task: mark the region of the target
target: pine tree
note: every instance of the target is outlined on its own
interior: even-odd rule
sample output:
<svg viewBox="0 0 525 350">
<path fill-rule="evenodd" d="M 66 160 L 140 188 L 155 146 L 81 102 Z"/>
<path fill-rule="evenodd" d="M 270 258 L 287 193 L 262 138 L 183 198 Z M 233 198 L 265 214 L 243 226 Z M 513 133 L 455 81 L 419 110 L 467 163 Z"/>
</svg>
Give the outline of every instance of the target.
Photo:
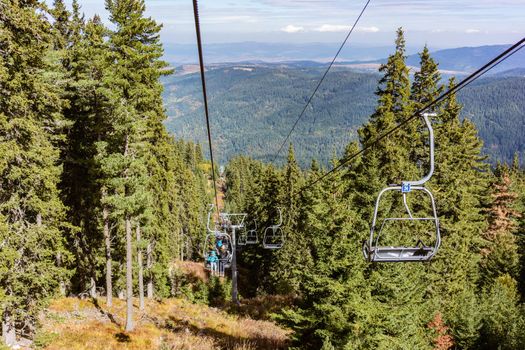
<svg viewBox="0 0 525 350">
<path fill-rule="evenodd" d="M 57 265 L 56 254 L 63 251 L 64 207 L 59 198 L 59 193 L 56 185 L 60 177 L 59 152 L 56 146 L 60 139 L 60 111 L 63 106 L 59 88 L 53 81 L 62 78 L 51 53 L 53 39 L 50 26 L 46 20 L 44 10 L 38 2 L 3 1 L 0 5 L 0 52 L 9 54 L 0 54 L 0 89 L 5 92 L 0 95 L 0 217 L 3 221 L 0 225 L 1 243 L 0 291 L 4 342 L 10 346 L 16 343 L 15 328 L 24 325 L 26 332 L 34 333 L 37 316 L 47 300 L 58 287 L 58 282 L 65 277 L 65 270 Z"/>
<path fill-rule="evenodd" d="M 481 320 L 481 316 L 476 306 L 478 302 L 476 296 L 479 271 L 480 251 L 483 244 L 481 233 L 484 229 L 483 207 L 487 201 L 487 182 L 485 158 L 482 154 L 482 145 L 474 125 L 468 120 L 460 121 L 461 106 L 457 103 L 455 95 L 450 95 L 436 121 L 436 170 L 430 184 L 435 194 L 442 237 L 441 249 L 430 266 L 429 272 L 433 287 L 430 293 L 435 302 L 435 308 L 441 312 L 457 344 L 464 348 L 472 348 L 477 340 Z M 449 90 L 456 83 L 452 80 L 448 84 Z"/>
<path fill-rule="evenodd" d="M 298 289 L 301 271 L 308 266 L 308 255 L 306 242 L 302 236 L 299 227 L 299 217 L 300 213 L 299 192 L 304 182 L 301 172 L 296 161 L 293 146 L 290 144 L 287 161 L 287 164 L 284 170 L 284 175 L 280 202 L 284 204 L 281 208 L 283 217 L 283 233 L 286 238 L 286 244 L 276 252 L 271 274 L 276 290 L 280 294 L 287 294 Z M 269 219 L 275 223 L 278 219 L 277 207 L 268 211 L 274 215 Z"/>
<path fill-rule="evenodd" d="M 163 53 L 159 37 L 160 27 L 153 19 L 144 17 L 145 7 L 143 0 L 106 0 L 106 7 L 110 13 L 110 19 L 117 28 L 111 32 L 109 43 L 112 54 L 111 58 L 116 64 L 115 84 L 118 90 L 121 101 L 121 109 L 114 125 L 115 134 L 113 151 L 115 164 L 120 170 L 120 175 L 116 174 L 117 184 L 113 202 L 125 218 L 126 250 L 127 331 L 133 330 L 132 315 L 132 258 L 131 221 L 149 210 L 156 217 L 158 206 L 155 205 L 156 193 L 151 190 L 156 188 L 148 180 L 157 171 L 165 172 L 158 166 L 159 150 L 166 151 L 162 146 L 167 140 L 162 122 L 165 117 L 162 107 L 162 86 L 159 81 L 160 76 L 170 73 L 166 63 L 160 60 Z M 144 232 L 162 242 L 162 237 L 167 234 L 167 230 L 155 230 L 155 226 L 150 227 L 144 226 Z M 165 152 L 164 156 L 169 156 L 169 152 Z"/>
<path fill-rule="evenodd" d="M 364 297 L 369 289 L 362 273 L 365 263 L 360 254 L 361 240 L 360 234 L 356 228 L 357 224 L 356 213 L 350 209 L 346 200 L 345 183 L 342 179 L 342 173 L 335 173 L 331 181 L 317 183 L 307 190 L 302 199 L 300 233 L 303 240 L 307 242 L 305 255 L 310 257 L 310 263 L 303 266 L 300 287 L 300 297 L 299 308 L 285 311 L 285 320 L 298 330 L 298 342 L 306 348 L 316 349 L 329 344 L 335 348 L 357 347 L 362 336 L 358 322 L 358 313 L 367 303 Z M 309 177 L 309 181 L 316 179 L 323 173 L 313 164 Z"/>
<path fill-rule="evenodd" d="M 505 165 L 498 165 L 495 170 L 491 193 L 492 201 L 489 211 L 489 225 L 487 229 L 484 233 L 484 238 L 487 242 L 486 247 L 482 250 L 481 271 L 482 276 L 481 281 L 481 285 L 490 285 L 493 280 L 498 276 L 506 274 L 517 280 L 518 274 L 519 262 L 518 247 L 515 235 L 517 228 L 516 220 L 521 216 L 513 207 L 518 195 L 511 190 L 512 182 L 510 174 L 510 169 Z"/>
<path fill-rule="evenodd" d="M 403 29 L 399 28 L 397 32 L 395 53 L 389 56 L 387 63 L 381 65 L 379 70 L 383 75 L 379 82 L 379 86 L 376 93 L 378 97 L 378 105 L 375 112 L 365 126 L 359 130 L 360 144 L 364 145 L 378 137 L 383 132 L 392 128 L 410 116 L 413 109 L 413 104 L 410 100 L 411 86 L 410 88 L 409 70 L 405 63 L 405 42 Z M 416 131 L 416 124 L 409 124 L 396 133 L 396 137 L 383 139 L 369 154 L 377 152 L 373 157 L 377 157 L 381 165 L 382 176 L 386 178 L 388 184 L 398 183 L 412 174 L 417 174 L 415 167 L 409 161 L 409 149 Z"/>
<path fill-rule="evenodd" d="M 69 208 L 68 215 L 73 226 L 69 246 L 75 257 L 76 272 L 72 282 L 74 291 L 81 293 L 87 289 L 92 297 L 96 297 L 96 287 L 99 276 L 99 268 L 102 262 L 100 258 L 104 238 L 109 235 L 108 209 L 101 204 L 101 192 L 105 191 L 101 186 L 101 173 L 97 158 L 98 154 L 97 143 L 102 140 L 107 132 L 108 121 L 116 103 L 112 98 L 110 90 L 104 85 L 109 73 L 106 58 L 107 45 L 105 43 L 106 30 L 97 15 L 86 23 L 81 13 L 78 3 L 74 1 L 71 19 L 68 25 L 67 50 L 64 66 L 68 79 L 65 95 L 69 105 L 64 110 L 64 117 L 73 124 L 68 131 L 68 137 L 62 155 L 64 162 L 64 171 L 61 183 L 63 200 Z M 100 215 L 106 216 L 103 231 Z M 108 292 L 108 301 L 111 305 L 111 292 Z M 112 289 L 106 284 L 106 290 Z"/>
</svg>

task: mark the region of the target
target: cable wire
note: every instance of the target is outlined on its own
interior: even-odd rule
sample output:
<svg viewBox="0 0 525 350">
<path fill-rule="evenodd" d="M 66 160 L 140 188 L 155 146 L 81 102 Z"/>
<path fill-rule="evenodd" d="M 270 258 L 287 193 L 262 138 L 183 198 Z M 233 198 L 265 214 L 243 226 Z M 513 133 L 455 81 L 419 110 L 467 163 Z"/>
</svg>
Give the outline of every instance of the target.
<svg viewBox="0 0 525 350">
<path fill-rule="evenodd" d="M 394 133 L 406 124 L 418 117 L 424 112 L 443 100 L 453 93 L 457 93 L 483 75 L 513 55 L 524 47 L 525 38 L 520 40 L 464 79 L 459 83 L 442 94 L 434 100 L 430 102 L 426 105 L 388 131 L 367 144 L 360 150 L 342 160 L 337 166 L 328 172 L 309 183 L 300 189 L 299 194 L 321 181 L 325 179 L 362 154 L 383 139 Z"/>
<path fill-rule="evenodd" d="M 272 160 L 274 162 L 282 150 L 300 120 L 303 116 L 322 83 L 342 50 L 358 23 L 369 4 L 371 0 L 367 0 L 367 1 L 361 11 L 338 50 L 328 67 L 319 81 L 313 92 L 310 96 L 307 102 L 301 112 L 299 116 L 294 123 L 291 129 L 281 144 L 278 150 Z"/>
<path fill-rule="evenodd" d="M 210 156 L 212 177 L 213 183 L 215 202 L 215 206 L 218 214 L 220 212 L 219 205 L 217 188 L 215 172 L 215 166 L 213 154 L 212 140 L 211 133 L 207 95 L 206 85 L 204 64 L 203 59 L 203 54 L 201 38 L 199 15 L 198 8 L 198 4 L 197 0 L 193 0 L 194 17 L 195 21 L 195 25 L 197 40 L 198 52 L 203 96 L 207 130 L 207 135 L 208 139 Z"/>
</svg>

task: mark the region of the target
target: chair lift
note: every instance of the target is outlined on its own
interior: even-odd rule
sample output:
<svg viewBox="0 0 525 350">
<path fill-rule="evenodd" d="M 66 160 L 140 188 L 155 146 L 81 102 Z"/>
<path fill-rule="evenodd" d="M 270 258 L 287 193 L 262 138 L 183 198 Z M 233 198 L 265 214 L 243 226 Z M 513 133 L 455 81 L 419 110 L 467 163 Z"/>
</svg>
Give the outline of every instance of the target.
<svg viewBox="0 0 525 350">
<path fill-rule="evenodd" d="M 422 113 L 422 117 L 429 131 L 430 159 L 430 169 L 427 175 L 421 179 L 416 181 L 404 181 L 399 185 L 392 185 L 383 189 L 379 194 L 376 202 L 369 240 L 363 243 L 363 253 L 366 260 L 372 262 L 400 262 L 427 261 L 431 259 L 437 252 L 441 243 L 439 220 L 437 214 L 435 201 L 432 193 L 423 185 L 433 176 L 434 166 L 434 137 L 433 130 L 429 117 L 436 114 Z M 427 246 L 419 239 L 415 245 L 411 246 L 391 246 L 381 245 L 380 238 L 387 224 L 396 222 L 402 225 L 428 223 L 432 225 L 432 231 L 435 235 L 435 240 L 433 245 Z M 393 191 L 402 195 L 403 204 L 408 217 L 390 217 L 384 218 L 380 227 L 377 226 L 379 205 L 383 194 L 390 191 Z M 407 195 L 418 191 L 429 198 L 431 205 L 431 215 L 426 217 L 413 217 L 407 202 Z"/>
<path fill-rule="evenodd" d="M 208 219 L 207 226 L 208 232 L 206 236 L 204 245 L 203 256 L 205 260 L 205 268 L 209 269 L 210 267 L 206 260 L 210 251 L 213 250 L 217 251 L 219 259 L 219 274 L 222 278 L 224 275 L 224 270 L 232 265 L 231 264 L 233 247 L 232 240 L 229 234 L 225 232 L 218 230 L 215 224 L 213 230 L 210 226 L 211 218 L 211 214 L 213 210 L 213 205 L 211 205 L 208 214 Z M 220 250 L 216 245 L 218 240 L 222 240 L 222 245 Z"/>
<path fill-rule="evenodd" d="M 247 243 L 247 239 L 248 235 L 245 227 L 243 227 L 239 234 L 237 241 L 237 245 L 240 246 L 245 246 Z"/>
<path fill-rule="evenodd" d="M 257 244 L 258 242 L 258 235 L 257 230 L 258 228 L 256 220 L 254 220 L 254 224 L 255 228 L 248 231 L 247 233 L 246 240 L 246 244 Z"/>
<path fill-rule="evenodd" d="M 278 208 L 279 214 L 279 223 L 275 225 L 270 226 L 265 229 L 263 239 L 263 248 L 268 249 L 279 249 L 283 247 L 285 239 L 283 232 L 281 228 L 282 222 L 282 212 L 280 208 Z"/>
</svg>

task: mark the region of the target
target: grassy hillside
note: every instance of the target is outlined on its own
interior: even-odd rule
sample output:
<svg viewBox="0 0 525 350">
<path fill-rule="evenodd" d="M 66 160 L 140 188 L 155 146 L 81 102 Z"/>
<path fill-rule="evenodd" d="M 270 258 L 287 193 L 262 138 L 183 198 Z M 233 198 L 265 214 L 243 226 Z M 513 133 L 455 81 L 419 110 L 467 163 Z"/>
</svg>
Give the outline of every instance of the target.
<svg viewBox="0 0 525 350">
<path fill-rule="evenodd" d="M 268 320 L 268 313 L 290 301 L 276 296 L 242 301 L 240 308 L 235 308 L 226 301 L 220 308 L 210 307 L 202 303 L 193 303 L 182 297 L 162 300 L 146 300 L 145 311 L 138 311 L 138 300 L 134 301 L 136 329 L 129 333 L 124 332 L 126 304 L 124 300 L 114 299 L 112 308 L 107 306 L 104 298 L 95 299 L 61 298 L 53 300 L 47 309 L 40 317 L 41 328 L 38 329 L 32 348 L 52 350 L 107 350 L 111 349 L 142 350 L 162 350 L 189 349 L 196 350 L 229 349 L 245 350 L 260 349 L 286 349 L 289 343 L 290 331 L 281 328 Z M 187 261 L 179 262 L 172 266 L 179 272 L 181 287 L 198 289 L 210 282 L 202 263 Z M 223 281 L 228 288 L 228 281 Z"/>
<path fill-rule="evenodd" d="M 280 144 L 298 116 L 311 92 L 322 74 L 323 68 L 309 65 L 286 65 L 252 64 L 248 65 L 227 65 L 217 66 L 207 72 L 210 110 L 212 118 L 212 130 L 219 159 L 223 163 L 236 154 L 246 154 L 258 159 L 267 161 L 272 159 Z M 356 138 L 356 129 L 365 122 L 374 109 L 376 98 L 374 93 L 379 76 L 374 73 L 354 71 L 340 67 L 330 72 L 310 107 L 297 127 L 291 139 L 296 147 L 297 157 L 302 166 L 307 166 L 313 157 L 327 163 L 334 153 L 340 154 L 347 143 Z M 482 79 L 462 90 L 458 97 L 464 108 L 463 116 L 472 119 L 476 124 L 485 143 L 485 150 L 494 160 L 510 160 L 515 151 L 524 152 L 525 134 L 523 127 L 525 111 L 525 80 L 522 76 L 504 76 Z M 193 74 L 171 76 L 165 80 L 166 90 L 164 96 L 169 117 L 167 126 L 176 136 L 205 142 L 199 75 Z M 277 162 L 284 161 L 283 153 Z"/>
<path fill-rule="evenodd" d="M 40 322 L 44 325 L 37 334 L 34 344 L 36 348 L 51 350 L 78 350 L 127 349 L 131 350 L 162 349 L 189 349 L 196 350 L 229 349 L 247 350 L 254 349 L 286 349 L 289 332 L 280 328 L 268 321 L 261 321 L 230 315 L 220 310 L 203 305 L 190 303 L 183 299 L 169 299 L 162 302 L 148 301 L 144 312 L 138 312 L 136 330 L 130 333 L 122 332 L 125 319 L 125 301 L 115 300 L 114 307 L 107 307 L 102 298 L 95 301 L 72 298 L 63 298 L 53 301 Z"/>
</svg>

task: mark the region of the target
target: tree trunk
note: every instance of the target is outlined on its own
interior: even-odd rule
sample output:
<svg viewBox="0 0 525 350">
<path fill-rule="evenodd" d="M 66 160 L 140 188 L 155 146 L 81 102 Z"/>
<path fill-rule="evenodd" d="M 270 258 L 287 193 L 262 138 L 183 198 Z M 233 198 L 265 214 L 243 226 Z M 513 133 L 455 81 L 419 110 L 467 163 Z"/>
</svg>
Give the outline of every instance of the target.
<svg viewBox="0 0 525 350">
<path fill-rule="evenodd" d="M 184 251 L 185 245 L 184 236 L 184 232 L 182 228 L 180 230 L 180 260 L 183 261 L 184 261 Z"/>
<path fill-rule="evenodd" d="M 66 296 L 66 284 L 64 280 L 60 280 L 59 285 L 59 292 L 61 296 Z M 58 252 L 56 255 L 56 263 L 58 267 L 62 267 L 62 256 L 61 252 Z"/>
<path fill-rule="evenodd" d="M 111 239 L 109 227 L 109 212 L 108 208 L 104 204 L 103 211 L 103 231 L 105 240 L 106 274 L 106 300 L 107 306 L 112 307 L 112 266 L 111 243 Z M 106 195 L 105 187 L 102 191 L 102 195 L 103 199 Z"/>
<path fill-rule="evenodd" d="M 128 214 L 125 218 L 126 244 L 126 302 L 127 306 L 125 331 L 129 332 L 134 329 L 133 318 L 133 291 L 132 268 L 132 233 L 131 220 Z"/>
<path fill-rule="evenodd" d="M 90 277 L 90 291 L 89 293 L 91 298 L 95 299 L 97 296 L 96 285 L 96 281 L 94 277 Z"/>
<path fill-rule="evenodd" d="M 171 297 L 175 297 L 176 293 L 176 280 L 174 272 L 172 267 L 170 265 L 169 270 L 170 289 L 170 295 Z"/>
<path fill-rule="evenodd" d="M 147 249 L 147 267 L 148 271 L 147 292 L 147 298 L 152 300 L 153 296 L 153 276 L 151 271 L 152 265 L 152 247 L 151 242 L 148 242 Z"/>
<path fill-rule="evenodd" d="M 144 310 L 144 290 L 143 267 L 143 261 L 141 243 L 141 234 L 140 225 L 141 224 L 137 223 L 136 230 L 136 239 L 138 248 L 137 251 L 138 276 L 139 296 L 139 308 L 140 310 Z"/>
<path fill-rule="evenodd" d="M 5 310 L 3 315 L 2 326 L 2 334 L 4 343 L 8 346 L 12 346 L 17 344 L 15 327 L 11 314 L 8 310 Z"/>
</svg>

